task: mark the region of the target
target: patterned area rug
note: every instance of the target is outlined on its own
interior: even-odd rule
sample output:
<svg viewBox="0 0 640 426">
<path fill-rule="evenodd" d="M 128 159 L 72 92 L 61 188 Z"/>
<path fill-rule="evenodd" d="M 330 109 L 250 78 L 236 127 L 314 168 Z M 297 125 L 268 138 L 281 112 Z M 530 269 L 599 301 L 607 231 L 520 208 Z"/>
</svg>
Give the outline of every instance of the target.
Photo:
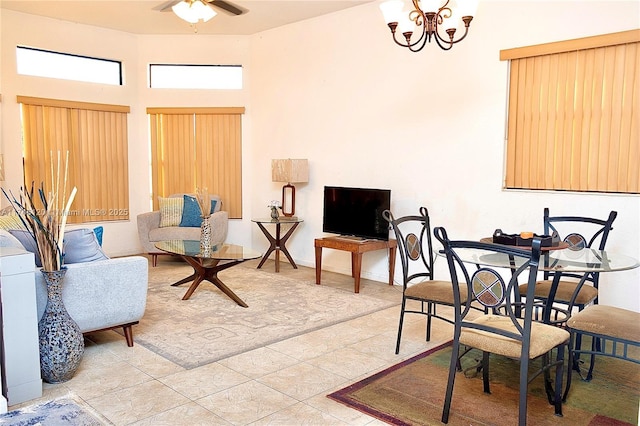
<svg viewBox="0 0 640 426">
<path fill-rule="evenodd" d="M 184 368 L 190 369 L 282 340 L 381 310 L 399 303 L 400 298 L 395 302 L 316 284 L 311 280 L 301 281 L 240 265 L 221 272 L 219 276 L 223 282 L 248 304 L 248 308 L 240 307 L 212 284 L 203 281 L 189 300 L 181 300 L 189 284 L 173 287 L 169 285 L 191 274 L 192 269 L 185 264 L 175 262 L 170 268 L 160 264 L 150 269 L 147 305 L 144 317 L 134 328 L 134 341 Z"/>
<path fill-rule="evenodd" d="M 451 348 L 447 343 L 387 369 L 328 396 L 328 397 L 393 425 L 440 425 L 448 372 Z M 600 356 L 597 361 L 593 381 L 584 383 L 575 375 L 567 402 L 563 406 L 563 417 L 555 417 L 553 408 L 546 399 L 542 377 L 536 378 L 529 386 L 527 423 L 533 425 L 570 425 L 607 426 L 637 425 L 640 399 L 640 366 L 632 363 Z M 468 378 L 462 373 L 457 373 L 452 400 L 452 406 L 448 425 L 514 425 L 518 423 L 518 363 L 512 360 L 493 356 L 491 363 L 491 394 L 484 394 L 481 373 L 476 377 Z M 474 365 L 481 356 L 480 352 L 472 352 L 463 357 L 463 369 Z"/>
<path fill-rule="evenodd" d="M 101 421 L 98 415 L 92 412 L 87 408 L 68 398 L 63 398 L 44 403 L 25 407 L 20 409 L 8 412 L 0 415 L 0 425 L 25 426 L 37 425 L 56 426 L 101 426 L 109 423 Z"/>
</svg>

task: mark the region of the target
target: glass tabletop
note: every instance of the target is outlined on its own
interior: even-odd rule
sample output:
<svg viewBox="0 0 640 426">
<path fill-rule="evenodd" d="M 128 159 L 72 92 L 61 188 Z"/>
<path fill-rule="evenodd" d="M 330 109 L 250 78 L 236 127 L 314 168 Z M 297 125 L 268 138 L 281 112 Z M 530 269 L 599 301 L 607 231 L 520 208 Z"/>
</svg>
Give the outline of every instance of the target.
<svg viewBox="0 0 640 426">
<path fill-rule="evenodd" d="M 268 217 L 262 218 L 256 218 L 252 219 L 252 222 L 261 223 L 274 223 L 272 224 L 282 223 L 286 224 L 287 223 L 299 223 L 303 222 L 303 219 L 295 216 L 291 217 L 282 216 L 276 219 Z"/>
<path fill-rule="evenodd" d="M 261 257 L 261 253 L 251 249 L 239 245 L 227 244 L 221 244 L 212 246 L 210 251 L 202 252 L 200 248 L 200 242 L 197 240 L 170 240 L 158 242 L 154 245 L 159 249 L 174 254 L 198 258 L 222 260 L 246 260 L 255 259 Z"/>
<path fill-rule="evenodd" d="M 637 259 L 618 253 L 586 248 L 579 250 L 564 249 L 547 252 L 543 252 L 540 259 L 540 266 L 539 270 L 546 271 L 575 272 L 601 272 L 618 271 L 632 269 L 640 266 Z M 525 257 L 510 257 L 506 254 L 491 252 L 479 249 L 460 249 L 456 250 L 462 261 L 486 266 L 510 268 L 514 266 L 518 267 L 529 259 Z"/>
</svg>

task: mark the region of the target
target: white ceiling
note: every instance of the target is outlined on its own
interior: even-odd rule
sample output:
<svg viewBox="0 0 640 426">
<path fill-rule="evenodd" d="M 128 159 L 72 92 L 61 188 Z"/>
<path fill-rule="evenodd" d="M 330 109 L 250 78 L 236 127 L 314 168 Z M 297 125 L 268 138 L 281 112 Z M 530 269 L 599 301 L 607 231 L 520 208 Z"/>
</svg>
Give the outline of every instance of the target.
<svg viewBox="0 0 640 426">
<path fill-rule="evenodd" d="M 164 12 L 159 11 L 165 6 L 173 2 L 169 0 L 110 1 L 92 0 L 62 1 L 54 0 L 0 0 L 0 8 L 32 14 L 138 34 L 192 34 L 196 31 L 190 24 L 177 17 L 170 9 Z M 312 0 L 254 1 L 231 0 L 232 4 L 249 11 L 237 17 L 215 7 L 218 15 L 206 23 L 200 23 L 196 25 L 198 34 L 234 35 L 248 35 L 291 23 L 330 13 L 351 7 L 371 2 L 376 0 Z"/>
</svg>

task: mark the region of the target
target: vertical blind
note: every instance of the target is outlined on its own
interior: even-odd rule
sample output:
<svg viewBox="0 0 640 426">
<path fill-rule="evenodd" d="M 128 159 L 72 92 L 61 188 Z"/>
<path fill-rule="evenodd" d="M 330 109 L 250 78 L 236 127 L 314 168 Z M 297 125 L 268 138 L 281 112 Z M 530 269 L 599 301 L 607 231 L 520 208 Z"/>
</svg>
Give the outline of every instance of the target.
<svg viewBox="0 0 640 426">
<path fill-rule="evenodd" d="M 209 193 L 219 195 L 223 203 L 223 209 L 228 212 L 230 218 L 242 218 L 242 155 L 241 114 L 245 113 L 243 107 L 223 108 L 210 108 L 149 108 L 151 144 L 153 201 L 154 209 L 158 209 L 158 196 L 167 196 L 177 193 L 194 193 L 196 188 L 206 187 Z"/>
<path fill-rule="evenodd" d="M 510 60 L 510 76 L 505 187 L 511 188 L 632 193 L 640 193 L 640 30 L 625 32 L 536 46 L 501 51 L 501 60 Z"/>
<path fill-rule="evenodd" d="M 63 159 L 69 151 L 69 188 L 77 187 L 77 192 L 67 222 L 72 223 L 123 220 L 129 220 L 128 162 L 127 115 L 130 108 L 126 106 L 108 105 L 18 96 L 17 100 L 22 106 L 22 117 L 24 148 L 24 176 L 26 185 L 29 189 L 32 181 L 37 188 L 43 182 L 46 189 L 50 180 L 50 165 L 57 160 L 58 151 L 62 153 Z"/>
</svg>

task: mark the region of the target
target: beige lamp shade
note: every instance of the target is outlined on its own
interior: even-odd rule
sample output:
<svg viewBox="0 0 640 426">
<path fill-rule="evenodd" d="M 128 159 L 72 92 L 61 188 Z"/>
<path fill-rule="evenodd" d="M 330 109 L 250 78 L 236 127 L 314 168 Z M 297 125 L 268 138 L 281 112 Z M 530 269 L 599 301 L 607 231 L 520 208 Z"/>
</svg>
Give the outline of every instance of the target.
<svg viewBox="0 0 640 426">
<path fill-rule="evenodd" d="M 308 177 L 309 171 L 307 159 L 274 159 L 272 162 L 272 181 L 275 182 L 298 183 L 303 183 L 308 182 Z"/>
<path fill-rule="evenodd" d="M 287 184 L 283 186 L 282 193 L 282 211 L 285 217 L 292 217 L 295 213 L 295 188 L 291 183 L 303 183 L 308 182 L 308 159 L 274 159 L 272 162 L 272 182 L 286 182 Z"/>
</svg>

